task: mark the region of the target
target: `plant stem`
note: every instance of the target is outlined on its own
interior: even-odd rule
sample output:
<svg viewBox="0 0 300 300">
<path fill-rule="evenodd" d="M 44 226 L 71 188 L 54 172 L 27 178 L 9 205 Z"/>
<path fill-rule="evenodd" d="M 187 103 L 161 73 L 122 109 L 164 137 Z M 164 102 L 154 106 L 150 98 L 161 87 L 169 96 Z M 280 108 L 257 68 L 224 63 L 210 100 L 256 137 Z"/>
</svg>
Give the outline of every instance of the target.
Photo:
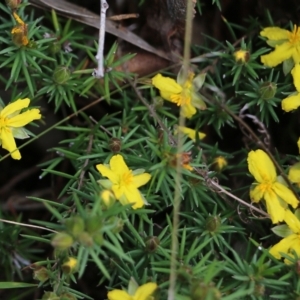
<svg viewBox="0 0 300 300">
<path fill-rule="evenodd" d="M 182 160 L 183 134 L 180 130 L 178 133 L 177 151 L 176 172 L 175 184 L 173 216 L 172 240 L 171 247 L 170 275 L 170 283 L 168 293 L 168 300 L 175 300 L 175 291 L 177 275 L 177 266 L 178 244 L 178 237 L 179 219 L 181 196 Z M 183 69 L 183 76 L 185 82 L 188 77 L 189 70 L 191 42 L 192 29 L 193 11 L 193 0 L 188 0 L 187 3 L 186 17 L 185 38 L 184 50 Z M 182 108 L 181 106 L 179 122 L 179 126 L 185 126 L 185 118 L 182 113 Z"/>
</svg>

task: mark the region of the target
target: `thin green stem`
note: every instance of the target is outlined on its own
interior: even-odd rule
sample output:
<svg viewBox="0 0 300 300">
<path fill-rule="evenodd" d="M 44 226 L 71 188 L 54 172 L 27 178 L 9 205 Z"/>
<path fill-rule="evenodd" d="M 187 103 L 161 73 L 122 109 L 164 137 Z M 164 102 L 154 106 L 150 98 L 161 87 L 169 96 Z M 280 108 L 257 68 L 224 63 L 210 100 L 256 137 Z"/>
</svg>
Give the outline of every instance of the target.
<svg viewBox="0 0 300 300">
<path fill-rule="evenodd" d="M 176 175 L 175 180 L 175 184 L 173 216 L 172 240 L 171 247 L 170 275 L 170 283 L 168 293 L 168 300 L 175 300 L 175 291 L 177 276 L 177 265 L 178 243 L 178 238 L 179 218 L 181 198 L 182 162 L 183 135 L 183 134 L 180 130 L 178 133 L 177 148 Z M 187 3 L 187 13 L 186 17 L 185 38 L 184 50 L 183 67 L 183 74 L 184 82 L 187 80 L 189 71 L 190 56 L 191 46 L 192 24 L 193 16 L 193 0 L 189 0 Z M 180 110 L 179 126 L 185 126 L 185 118 L 182 113 L 182 106 Z"/>
</svg>

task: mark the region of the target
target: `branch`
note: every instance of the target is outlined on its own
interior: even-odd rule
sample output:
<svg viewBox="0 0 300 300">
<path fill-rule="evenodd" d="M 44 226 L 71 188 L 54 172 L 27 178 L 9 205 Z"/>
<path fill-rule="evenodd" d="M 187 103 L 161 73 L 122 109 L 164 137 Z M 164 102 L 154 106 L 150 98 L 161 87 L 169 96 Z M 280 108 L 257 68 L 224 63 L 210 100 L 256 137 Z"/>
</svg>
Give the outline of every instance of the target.
<svg viewBox="0 0 300 300">
<path fill-rule="evenodd" d="M 103 78 L 104 76 L 104 63 L 103 59 L 104 55 L 103 56 L 104 48 L 105 32 L 106 12 L 109 7 L 109 6 L 106 0 L 101 0 L 101 5 L 100 24 L 99 32 L 98 51 L 96 57 L 96 58 L 98 62 L 98 68 L 94 70 L 93 75 L 94 77 L 99 78 Z"/>
</svg>

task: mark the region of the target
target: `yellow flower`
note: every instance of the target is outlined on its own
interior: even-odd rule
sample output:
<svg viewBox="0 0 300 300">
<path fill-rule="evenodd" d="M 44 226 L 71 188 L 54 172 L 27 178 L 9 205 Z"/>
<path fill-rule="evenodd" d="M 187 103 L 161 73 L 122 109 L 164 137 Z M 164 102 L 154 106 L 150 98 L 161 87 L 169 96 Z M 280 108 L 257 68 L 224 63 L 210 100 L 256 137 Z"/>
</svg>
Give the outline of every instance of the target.
<svg viewBox="0 0 300 300">
<path fill-rule="evenodd" d="M 269 251 L 275 258 L 279 259 L 282 257 L 281 253 L 284 253 L 292 256 L 292 251 L 295 251 L 297 254 L 297 256 L 300 256 L 300 222 L 298 218 L 289 210 L 287 210 L 285 216 L 284 220 L 287 224 L 291 232 L 288 236 L 284 238 L 278 243 L 272 247 Z M 290 264 L 291 262 L 287 259 L 284 260 L 285 263 Z"/>
<path fill-rule="evenodd" d="M 76 270 L 77 266 L 77 259 L 76 259 L 73 257 L 69 257 L 67 261 L 62 264 L 62 269 L 65 274 L 69 274 L 74 272 Z"/>
<path fill-rule="evenodd" d="M 261 31 L 260 35 L 269 39 L 268 42 L 269 45 L 275 47 L 274 51 L 266 55 L 261 56 L 261 62 L 265 65 L 270 67 L 274 67 L 286 60 L 292 58 L 295 64 L 300 63 L 300 29 L 295 24 L 292 32 L 278 27 L 268 27 Z"/>
<path fill-rule="evenodd" d="M 183 116 L 187 118 L 191 118 L 196 112 L 196 108 L 202 110 L 206 109 L 206 106 L 200 95 L 198 91 L 202 86 L 204 82 L 205 78 L 205 74 L 200 74 L 194 78 L 194 73 L 190 72 L 188 77 L 186 81 L 182 83 L 182 75 L 180 71 L 176 82 L 173 78 L 165 77 L 160 74 L 158 74 L 152 78 L 152 85 L 159 89 L 161 97 L 167 100 L 177 104 L 177 106 L 182 106 L 182 112 Z"/>
<path fill-rule="evenodd" d="M 269 214 L 273 223 L 277 223 L 284 220 L 286 210 L 289 204 L 294 208 L 296 208 L 298 204 L 298 200 L 297 199 L 291 190 L 281 183 L 277 181 L 277 176 L 274 164 L 269 157 L 263 150 L 259 150 L 249 152 L 247 162 L 248 160 L 248 167 L 250 172 L 254 177 L 257 182 L 253 184 L 253 186 L 250 191 L 250 197 L 252 201 L 258 203 L 263 197 L 266 203 L 267 211 Z"/>
<path fill-rule="evenodd" d="M 288 175 L 288 178 L 291 182 L 296 183 L 299 187 L 300 185 L 300 162 L 297 163 L 290 167 Z"/>
<path fill-rule="evenodd" d="M 13 42 L 18 46 L 24 46 L 28 45 L 29 41 L 28 39 L 27 24 L 25 24 L 23 20 L 18 16 L 16 12 L 13 12 L 13 16 L 19 25 L 14 26 L 11 32 Z"/>
<path fill-rule="evenodd" d="M 220 171 L 228 164 L 226 159 L 222 156 L 219 156 L 215 158 L 213 162 L 217 170 Z"/>
<path fill-rule="evenodd" d="M 137 289 L 133 296 L 129 294 L 125 291 L 121 290 L 114 290 L 107 293 L 108 300 L 146 300 L 151 299 L 150 297 L 157 288 L 157 284 L 155 283 L 151 283 L 151 282 L 143 285 L 137 288 Z"/>
<path fill-rule="evenodd" d="M 240 62 L 244 63 L 248 61 L 249 59 L 249 51 L 243 50 L 241 49 L 237 51 L 233 54 L 235 58 L 236 62 Z"/>
<path fill-rule="evenodd" d="M 274 51 L 266 55 L 261 56 L 261 60 L 263 64 L 270 67 L 274 67 L 288 59 L 292 59 L 294 63 L 294 66 L 291 72 L 295 86 L 297 91 L 298 92 L 286 98 L 282 102 L 282 109 L 287 112 L 297 109 L 300 105 L 300 39 L 300 27 L 294 26 L 293 32 L 277 27 L 268 27 L 261 31 L 261 35 L 268 38 L 268 45 L 275 47 Z"/>
<path fill-rule="evenodd" d="M 23 127 L 27 124 L 34 120 L 37 120 L 41 118 L 40 109 L 29 109 L 24 112 L 20 113 L 21 109 L 29 107 L 30 99 L 26 98 L 27 99 L 19 99 L 14 102 L 9 104 L 4 108 L 0 108 L 0 146 L 2 143 L 2 147 L 10 152 L 13 159 L 21 159 L 21 154 L 17 149 L 16 144 L 14 138 L 24 139 L 29 137 L 27 133 Z"/>
<path fill-rule="evenodd" d="M 121 155 L 114 155 L 110 160 L 109 167 L 108 165 L 98 164 L 96 167 L 102 176 L 106 177 L 110 180 L 99 180 L 100 184 L 104 186 L 107 189 L 111 189 L 114 193 L 115 197 L 124 205 L 130 203 L 135 204 L 132 206 L 134 209 L 141 208 L 146 202 L 142 195 L 138 189 L 139 187 L 144 185 L 150 180 L 151 176 L 150 174 L 144 172 L 144 170 L 140 169 L 133 171 L 128 168 Z"/>
<path fill-rule="evenodd" d="M 199 140 L 200 140 L 206 137 L 206 134 L 201 132 L 197 132 L 196 134 L 196 131 L 190 128 L 185 127 L 181 126 L 179 126 L 176 128 L 185 134 L 192 140 L 195 142 L 196 140 L 196 136 L 198 133 Z M 175 132 L 176 134 L 176 131 Z"/>
<path fill-rule="evenodd" d="M 101 198 L 103 202 L 107 208 L 111 207 L 113 205 L 115 201 L 115 197 L 112 191 L 108 190 L 103 190 L 101 193 Z"/>
<path fill-rule="evenodd" d="M 291 95 L 284 99 L 283 100 L 281 104 L 282 104 L 282 109 L 287 112 L 289 112 L 296 109 L 300 106 L 300 64 L 296 64 L 294 68 L 293 68 L 291 72 L 293 77 L 294 85 L 297 91 L 295 94 Z"/>
</svg>

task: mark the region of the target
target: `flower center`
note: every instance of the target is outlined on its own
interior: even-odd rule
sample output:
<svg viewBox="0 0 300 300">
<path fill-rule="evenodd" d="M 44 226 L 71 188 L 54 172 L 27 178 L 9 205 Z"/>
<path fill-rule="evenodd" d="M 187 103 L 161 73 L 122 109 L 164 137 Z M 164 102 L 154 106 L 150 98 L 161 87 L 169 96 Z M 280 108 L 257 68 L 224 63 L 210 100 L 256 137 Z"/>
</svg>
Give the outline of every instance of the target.
<svg viewBox="0 0 300 300">
<path fill-rule="evenodd" d="M 300 27 L 297 27 L 295 24 L 294 27 L 293 32 L 289 32 L 289 40 L 290 44 L 295 45 L 300 43 Z"/>
<path fill-rule="evenodd" d="M 132 171 L 130 170 L 128 170 L 128 171 L 122 174 L 121 176 L 120 185 L 122 185 L 127 186 L 131 184 L 133 179 Z"/>
<path fill-rule="evenodd" d="M 0 116 L 0 128 L 7 127 L 8 118 Z"/>
<path fill-rule="evenodd" d="M 266 181 L 262 183 L 260 185 L 259 183 L 259 188 L 263 193 L 269 191 L 271 191 L 273 183 L 270 181 Z"/>
<path fill-rule="evenodd" d="M 191 103 L 192 86 L 192 82 L 194 75 L 193 73 L 190 73 L 187 80 L 186 81 L 183 85 L 182 88 L 182 92 L 179 94 L 174 94 L 170 96 L 170 98 L 172 102 L 177 104 L 177 106 L 187 105 Z"/>
</svg>

